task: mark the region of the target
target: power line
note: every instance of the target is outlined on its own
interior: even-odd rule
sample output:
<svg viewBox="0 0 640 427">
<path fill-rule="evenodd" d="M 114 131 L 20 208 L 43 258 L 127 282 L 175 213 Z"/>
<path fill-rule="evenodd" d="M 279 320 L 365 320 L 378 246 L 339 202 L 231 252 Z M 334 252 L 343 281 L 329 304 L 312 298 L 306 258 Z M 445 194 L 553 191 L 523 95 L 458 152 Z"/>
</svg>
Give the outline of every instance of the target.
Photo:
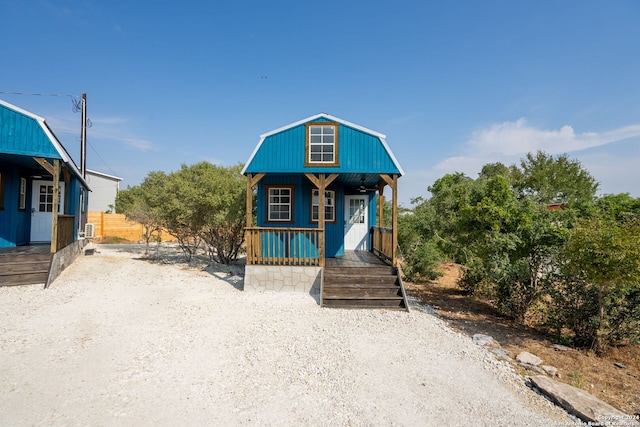
<svg viewBox="0 0 640 427">
<path fill-rule="evenodd" d="M 30 93 L 16 92 L 12 92 L 0 91 L 0 94 L 18 95 L 33 96 L 55 97 L 77 97 L 77 95 L 65 94 L 57 94 L 35 93 Z"/>
<path fill-rule="evenodd" d="M 31 96 L 52 97 L 67 97 L 71 98 L 72 105 L 72 109 L 74 113 L 79 112 L 82 100 L 77 95 L 65 94 L 60 94 L 32 93 L 16 92 L 0 91 L 0 94 L 15 95 Z M 89 142 L 87 142 L 88 146 L 93 150 L 96 155 L 104 164 L 111 172 L 114 176 L 117 174 L 113 170 L 100 155 L 93 145 Z M 87 117 L 86 127 L 92 127 L 91 121 Z"/>
</svg>

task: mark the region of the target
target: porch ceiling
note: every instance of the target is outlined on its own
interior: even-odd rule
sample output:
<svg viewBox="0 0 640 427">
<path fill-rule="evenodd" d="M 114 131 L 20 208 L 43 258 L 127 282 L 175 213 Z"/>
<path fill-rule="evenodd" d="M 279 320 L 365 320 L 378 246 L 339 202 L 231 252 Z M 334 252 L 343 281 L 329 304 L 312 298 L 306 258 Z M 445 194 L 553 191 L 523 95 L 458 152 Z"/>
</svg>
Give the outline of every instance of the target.
<svg viewBox="0 0 640 427">
<path fill-rule="evenodd" d="M 45 176 L 52 176 L 30 156 L 24 156 L 2 153 L 0 153 L 0 162 L 4 163 L 13 164 L 25 169 L 31 170 L 34 175 Z"/>
</svg>

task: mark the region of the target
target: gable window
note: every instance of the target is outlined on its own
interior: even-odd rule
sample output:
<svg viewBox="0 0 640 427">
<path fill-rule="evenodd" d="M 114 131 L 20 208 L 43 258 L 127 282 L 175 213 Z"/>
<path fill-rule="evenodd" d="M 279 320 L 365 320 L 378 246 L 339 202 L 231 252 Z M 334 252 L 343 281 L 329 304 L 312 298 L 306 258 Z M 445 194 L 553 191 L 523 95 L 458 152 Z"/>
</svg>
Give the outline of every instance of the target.
<svg viewBox="0 0 640 427">
<path fill-rule="evenodd" d="M 325 193 L 324 209 L 325 211 L 325 222 L 336 222 L 335 211 L 335 192 L 332 190 L 326 190 Z M 312 190 L 311 205 L 311 222 L 318 222 L 319 218 L 319 190 L 317 189 Z"/>
<path fill-rule="evenodd" d="M 308 123 L 306 126 L 306 165 L 338 166 L 338 161 L 337 151 L 338 145 L 338 125 L 334 123 L 317 122 L 319 123 Z"/>
<path fill-rule="evenodd" d="M 26 208 L 26 194 L 27 182 L 26 178 L 21 177 L 20 179 L 19 190 L 19 198 L 18 209 L 21 210 L 25 210 Z"/>
<path fill-rule="evenodd" d="M 267 221 L 270 222 L 293 222 L 293 187 L 268 187 L 267 191 L 268 193 L 268 205 L 267 214 L 268 212 Z"/>
</svg>

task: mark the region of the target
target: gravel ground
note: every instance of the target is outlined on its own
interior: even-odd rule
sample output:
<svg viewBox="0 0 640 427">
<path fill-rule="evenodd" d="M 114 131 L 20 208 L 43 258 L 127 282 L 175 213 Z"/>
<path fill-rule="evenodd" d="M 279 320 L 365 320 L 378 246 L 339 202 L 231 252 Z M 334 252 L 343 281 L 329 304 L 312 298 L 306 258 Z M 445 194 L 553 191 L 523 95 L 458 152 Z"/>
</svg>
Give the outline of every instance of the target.
<svg viewBox="0 0 640 427">
<path fill-rule="evenodd" d="M 144 260 L 135 250 L 98 246 L 95 255 L 79 257 L 46 291 L 40 286 L 0 288 L 0 425 L 86 426 L 201 425 L 262 426 L 266 425 L 363 426 L 549 426 L 573 421 L 562 411 L 526 387 L 511 368 L 462 335 L 451 330 L 425 307 L 416 306 L 411 312 L 321 309 L 314 298 L 304 294 L 243 292 L 240 271 Z"/>
</svg>

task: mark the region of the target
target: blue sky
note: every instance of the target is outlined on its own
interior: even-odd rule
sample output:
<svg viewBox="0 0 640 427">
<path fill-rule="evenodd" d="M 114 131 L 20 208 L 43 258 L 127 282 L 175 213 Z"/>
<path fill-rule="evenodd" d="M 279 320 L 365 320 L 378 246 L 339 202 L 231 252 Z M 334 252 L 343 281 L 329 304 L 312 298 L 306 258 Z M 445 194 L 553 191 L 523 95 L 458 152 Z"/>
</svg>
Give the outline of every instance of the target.
<svg viewBox="0 0 640 427">
<path fill-rule="evenodd" d="M 406 172 L 400 182 L 399 201 L 407 207 L 415 196 L 429 197 L 427 187 L 446 173 L 459 171 L 475 178 L 483 164 L 499 161 L 509 164 L 538 149 L 575 158 L 601 183 L 600 193 L 628 192 L 640 198 L 640 4 L 635 0 L 589 1 L 403 1 L 350 0 L 317 2 L 289 1 L 182 2 L 59 0 L 0 0 L 0 22 L 5 36 L 0 63 L 0 92 L 8 92 L 88 95 L 88 168 L 123 177 L 122 187 L 139 184 L 150 170 L 172 171 L 204 160 L 228 166 L 247 161 L 261 134 L 323 111 L 387 135 L 387 142 Z M 44 117 L 78 162 L 80 115 L 72 111 L 69 97 L 0 94 L 1 99 Z"/>
</svg>

